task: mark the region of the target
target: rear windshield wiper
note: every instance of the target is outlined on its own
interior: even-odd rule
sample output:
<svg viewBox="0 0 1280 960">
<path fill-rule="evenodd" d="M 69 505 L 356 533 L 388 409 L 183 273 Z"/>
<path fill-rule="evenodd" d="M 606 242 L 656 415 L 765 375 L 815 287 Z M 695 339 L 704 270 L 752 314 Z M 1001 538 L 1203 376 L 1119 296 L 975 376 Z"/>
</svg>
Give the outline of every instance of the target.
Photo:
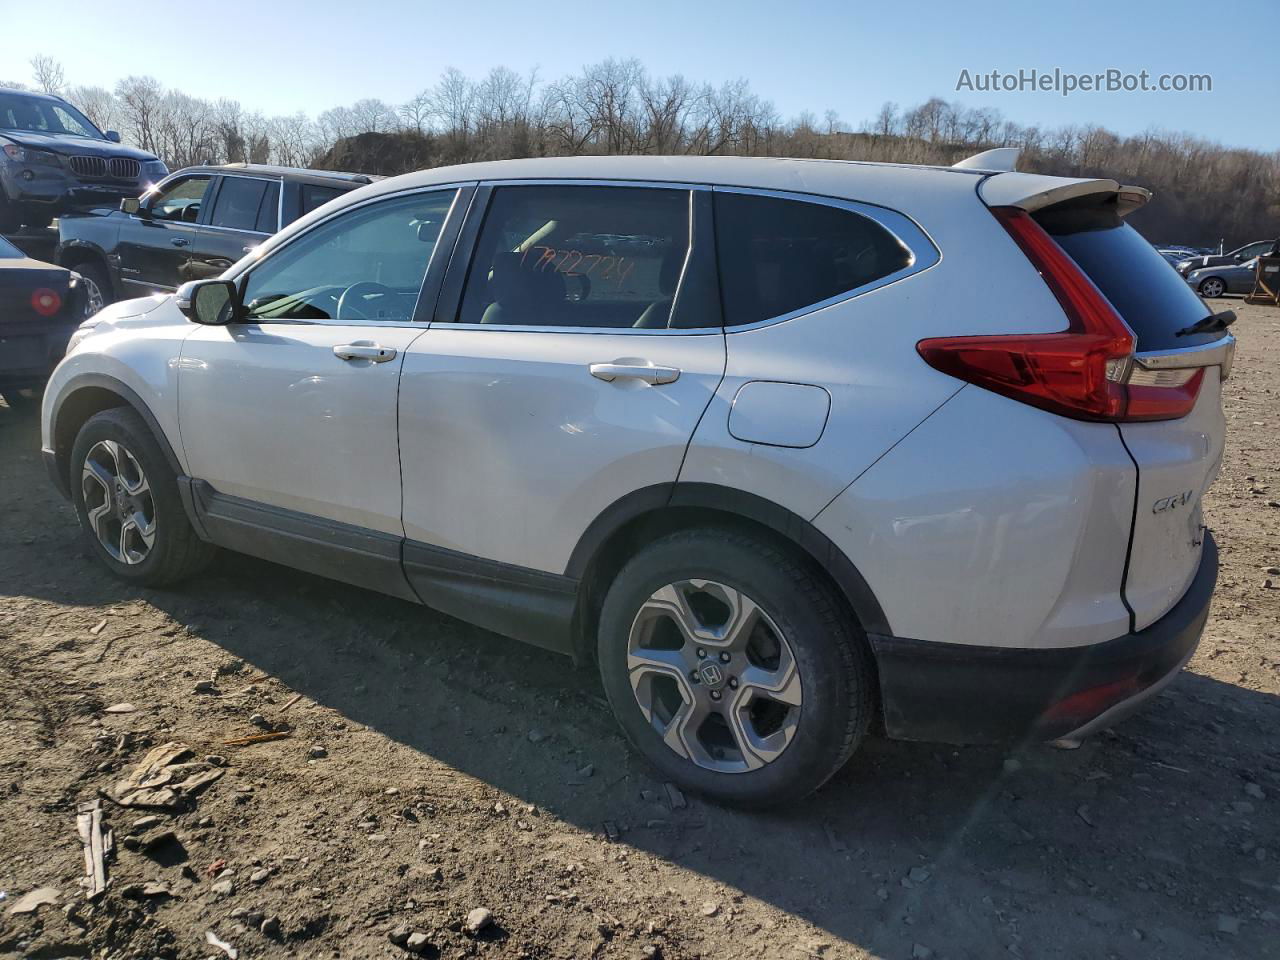
<svg viewBox="0 0 1280 960">
<path fill-rule="evenodd" d="M 1225 310 L 1211 315 L 1191 325 L 1176 331 L 1175 336 L 1186 336 L 1204 333 L 1225 331 L 1237 319 L 1233 310 Z"/>
</svg>

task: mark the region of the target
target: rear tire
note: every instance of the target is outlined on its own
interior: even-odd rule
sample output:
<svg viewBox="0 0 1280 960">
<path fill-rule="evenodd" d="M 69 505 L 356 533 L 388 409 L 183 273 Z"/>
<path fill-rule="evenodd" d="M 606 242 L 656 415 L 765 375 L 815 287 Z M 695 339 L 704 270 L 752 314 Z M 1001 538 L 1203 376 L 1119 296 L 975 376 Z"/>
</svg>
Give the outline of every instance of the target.
<svg viewBox="0 0 1280 960">
<path fill-rule="evenodd" d="M 70 483 L 74 508 L 94 552 L 113 574 L 135 584 L 155 586 L 176 582 L 200 572 L 213 558 L 216 549 L 198 538 L 183 508 L 174 472 L 154 435 L 138 413 L 130 408 L 113 408 L 94 415 L 82 426 L 71 452 Z"/>
<path fill-rule="evenodd" d="M 834 589 L 806 559 L 758 538 L 711 527 L 673 533 L 645 547 L 616 576 L 603 603 L 598 640 L 599 666 L 607 697 L 627 737 L 665 778 L 727 805 L 763 807 L 798 801 L 820 787 L 845 764 L 866 731 L 872 715 L 874 672 L 866 644 Z"/>
</svg>

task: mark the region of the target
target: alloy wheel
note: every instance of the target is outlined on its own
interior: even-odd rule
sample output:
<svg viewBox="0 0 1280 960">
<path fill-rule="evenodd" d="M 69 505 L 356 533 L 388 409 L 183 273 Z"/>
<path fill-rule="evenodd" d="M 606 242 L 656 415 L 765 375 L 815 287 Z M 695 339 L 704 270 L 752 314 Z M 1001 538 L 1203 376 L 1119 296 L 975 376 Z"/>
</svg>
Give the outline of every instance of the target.
<svg viewBox="0 0 1280 960">
<path fill-rule="evenodd" d="M 142 562 L 149 554 L 155 542 L 156 522 L 155 504 L 148 481 L 137 459 L 118 441 L 103 440 L 94 444 L 85 459 L 82 469 L 81 485 L 87 522 L 91 531 L 108 554 L 121 563 L 132 565 Z"/>
<path fill-rule="evenodd" d="M 104 308 L 104 300 L 102 292 L 97 283 L 90 277 L 86 275 L 81 275 L 81 282 L 85 288 L 85 300 L 84 317 L 88 319 Z"/>
<path fill-rule="evenodd" d="M 802 682 L 792 650 L 781 630 L 760 606 L 740 591 L 715 581 L 692 579 L 671 583 L 654 592 L 638 610 L 628 638 L 627 665 L 631 687 L 642 714 L 673 752 L 706 769 L 724 773 L 740 773 L 758 769 L 778 758 L 796 735 L 802 704 Z"/>
<path fill-rule="evenodd" d="M 1211 279 L 1204 282 L 1201 286 L 1201 291 L 1202 295 L 1208 298 L 1216 298 L 1221 296 L 1224 292 L 1224 284 L 1219 280 L 1215 279 Z"/>
</svg>

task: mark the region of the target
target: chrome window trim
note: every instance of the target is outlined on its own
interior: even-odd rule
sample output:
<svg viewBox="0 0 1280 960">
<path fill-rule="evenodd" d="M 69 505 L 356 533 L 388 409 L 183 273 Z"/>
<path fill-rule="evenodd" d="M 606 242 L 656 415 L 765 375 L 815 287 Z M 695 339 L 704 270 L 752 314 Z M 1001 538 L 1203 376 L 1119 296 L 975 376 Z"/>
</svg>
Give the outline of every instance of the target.
<svg viewBox="0 0 1280 960">
<path fill-rule="evenodd" d="M 286 249 L 295 241 L 350 211 L 386 201 L 396 200 L 415 195 L 452 190 L 454 195 L 444 221 L 446 225 L 454 215 L 465 215 L 466 211 L 458 211 L 458 198 L 463 187 L 474 185 L 477 181 L 462 181 L 454 183 L 411 188 L 375 196 L 344 206 L 289 238 L 270 250 L 260 259 L 255 259 L 235 272 L 224 273 L 221 278 L 239 284 L 242 277 L 267 263 L 280 251 Z M 431 323 L 413 320 L 430 268 L 438 249 L 437 243 L 424 267 L 423 276 L 410 318 L 406 320 L 341 320 L 335 319 L 319 320 L 292 318 L 247 318 L 235 322 L 243 324 L 274 324 L 348 326 L 367 326 L 381 328 L 405 328 L 425 331 Z M 246 254 L 246 260 L 252 255 Z"/>
<path fill-rule="evenodd" d="M 730 334 L 749 331 L 791 320 L 869 293 L 923 272 L 937 265 L 942 259 L 942 253 L 927 232 L 913 219 L 897 210 L 875 204 L 818 194 L 707 183 L 618 179 L 538 178 L 534 179 L 493 179 L 482 181 L 480 185 L 495 188 L 506 186 L 592 186 L 658 188 L 691 191 L 700 191 L 747 194 L 836 207 L 868 217 L 888 232 L 909 252 L 911 260 L 904 268 L 871 282 L 783 315 L 748 324 L 690 328 L 660 328 L 511 325 L 447 322 L 431 325 L 450 328 L 504 332 L 584 333 L 597 335 L 620 334 L 647 336 Z M 691 207 L 690 230 L 693 220 Z"/>
<path fill-rule="evenodd" d="M 712 192 L 762 196 L 804 203 L 815 203 L 853 212 L 874 221 L 898 241 L 910 254 L 910 262 L 900 270 L 831 297 L 778 316 L 748 324 L 736 325 L 726 322 L 724 330 L 727 335 L 746 332 L 786 322 L 856 298 L 919 274 L 937 265 L 942 259 L 942 253 L 930 236 L 914 219 L 899 211 L 876 204 L 823 195 L 771 189 L 716 185 Z"/>
<path fill-rule="evenodd" d="M 1236 346 L 1236 340 L 1232 334 L 1228 333 L 1219 339 L 1210 343 L 1186 348 L 1143 352 L 1134 354 L 1133 360 L 1136 365 L 1147 370 L 1155 370 L 1194 369 L 1212 366 L 1222 366 L 1222 376 L 1225 380 L 1230 374 Z"/>
<path fill-rule="evenodd" d="M 652 328 L 544 325 L 519 325 L 447 322 L 432 323 L 431 326 L 443 329 L 476 330 L 498 332 L 524 332 L 566 334 L 656 336 L 720 335 L 725 331 L 721 325 L 683 328 Z M 497 189 L 506 186 L 559 186 L 664 189 L 689 193 L 688 228 L 691 242 L 694 218 L 693 195 L 695 191 L 711 191 L 712 185 L 675 181 L 581 178 L 518 178 L 514 179 L 492 179 L 479 182 L 481 186 Z M 693 247 L 690 241 L 677 290 L 681 289 Z"/>
</svg>

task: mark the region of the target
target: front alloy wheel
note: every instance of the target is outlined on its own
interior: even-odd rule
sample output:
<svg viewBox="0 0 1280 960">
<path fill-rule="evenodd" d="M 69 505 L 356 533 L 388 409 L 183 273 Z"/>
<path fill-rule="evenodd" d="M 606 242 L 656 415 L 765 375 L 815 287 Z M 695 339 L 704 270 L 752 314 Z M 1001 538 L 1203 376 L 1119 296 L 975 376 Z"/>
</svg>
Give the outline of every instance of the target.
<svg viewBox="0 0 1280 960">
<path fill-rule="evenodd" d="M 1225 285 L 1222 280 L 1215 278 L 1209 278 L 1201 283 L 1199 291 L 1201 295 L 1207 298 L 1212 299 L 1220 297 L 1225 293 Z"/>
<path fill-rule="evenodd" d="M 90 529 L 105 551 L 118 562 L 129 565 L 141 563 L 150 552 L 155 542 L 156 530 L 156 508 L 149 483 L 136 457 L 118 441 L 101 439 L 90 448 L 82 467 L 81 484 L 86 517 Z"/>
<path fill-rule="evenodd" d="M 629 634 L 627 664 L 632 691 L 642 714 L 671 750 L 702 768 L 724 773 L 738 773 L 757 769 L 779 757 L 794 737 L 803 703 L 802 684 L 791 647 L 774 621 L 749 597 L 734 588 L 709 580 L 683 580 L 661 587 L 641 606 Z"/>
</svg>

